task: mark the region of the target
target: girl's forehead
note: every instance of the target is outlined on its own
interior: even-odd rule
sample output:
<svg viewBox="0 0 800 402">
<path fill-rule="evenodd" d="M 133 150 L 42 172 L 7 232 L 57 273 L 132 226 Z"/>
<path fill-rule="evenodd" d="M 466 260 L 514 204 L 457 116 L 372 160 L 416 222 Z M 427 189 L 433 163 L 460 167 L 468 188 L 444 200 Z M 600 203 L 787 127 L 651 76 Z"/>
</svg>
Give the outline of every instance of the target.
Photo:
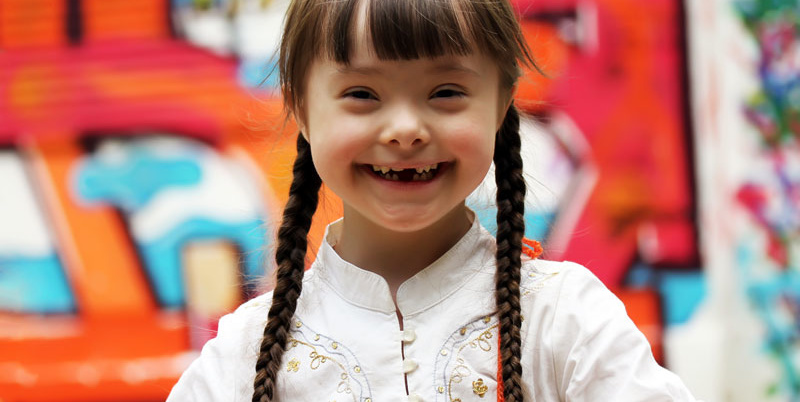
<svg viewBox="0 0 800 402">
<path fill-rule="evenodd" d="M 327 14 L 321 42 L 320 54 L 348 64 L 356 52 L 386 60 L 409 60 L 447 55 L 466 55 L 478 50 L 488 50 L 476 43 L 473 33 L 476 29 L 475 24 L 466 21 L 465 11 L 458 6 L 459 0 L 444 2 L 425 0 L 388 1 L 384 0 L 352 0 L 350 10 L 335 6 L 336 11 Z"/>
<path fill-rule="evenodd" d="M 348 63 L 341 63 L 330 60 L 328 61 L 331 72 L 338 74 L 356 74 L 365 76 L 378 75 L 383 75 L 388 73 L 409 70 L 421 72 L 427 75 L 434 75 L 455 74 L 477 78 L 484 77 L 488 74 L 496 72 L 495 63 L 490 59 L 481 54 L 459 55 L 446 55 L 435 57 L 424 57 L 407 60 L 392 60 L 380 59 L 374 53 L 362 53 L 357 51 Z"/>
</svg>

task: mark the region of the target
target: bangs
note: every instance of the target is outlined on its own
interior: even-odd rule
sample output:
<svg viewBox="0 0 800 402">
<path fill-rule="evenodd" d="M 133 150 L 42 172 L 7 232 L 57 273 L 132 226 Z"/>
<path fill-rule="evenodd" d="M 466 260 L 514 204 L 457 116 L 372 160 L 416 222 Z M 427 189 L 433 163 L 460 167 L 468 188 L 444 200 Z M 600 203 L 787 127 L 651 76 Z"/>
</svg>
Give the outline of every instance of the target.
<svg viewBox="0 0 800 402">
<path fill-rule="evenodd" d="M 513 86 L 520 74 L 519 63 L 536 68 L 512 8 L 507 0 L 292 0 L 287 14 L 280 50 L 279 68 L 282 93 L 288 107 L 296 111 L 304 92 L 305 73 L 314 58 L 323 58 L 344 64 L 349 64 L 357 42 L 363 39 L 380 60 L 411 60 L 452 55 L 463 56 L 478 52 L 484 53 L 496 62 L 501 72 L 501 83 L 506 88 Z"/>
<path fill-rule="evenodd" d="M 380 60 L 408 60 L 449 55 L 465 55 L 473 52 L 476 44 L 475 28 L 481 25 L 476 14 L 465 12 L 463 2 L 456 0 L 347 0 L 321 3 L 329 8 L 327 26 L 317 54 L 326 56 L 340 63 L 348 63 L 358 35 L 364 35 L 367 42 Z M 359 18 L 364 18 L 365 33 L 360 31 Z"/>
</svg>

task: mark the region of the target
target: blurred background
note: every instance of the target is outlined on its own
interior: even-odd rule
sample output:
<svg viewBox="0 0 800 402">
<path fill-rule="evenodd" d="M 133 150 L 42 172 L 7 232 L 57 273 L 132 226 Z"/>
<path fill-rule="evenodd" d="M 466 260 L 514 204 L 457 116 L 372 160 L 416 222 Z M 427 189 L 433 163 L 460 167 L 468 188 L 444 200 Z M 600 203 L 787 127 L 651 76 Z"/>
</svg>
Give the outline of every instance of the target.
<svg viewBox="0 0 800 402">
<path fill-rule="evenodd" d="M 269 286 L 271 242 L 288 187 L 295 132 L 293 123 L 284 119 L 271 72 L 286 0 L 0 0 L 0 401 L 163 401 L 176 380 L 215 331 L 218 318 Z M 527 237 L 541 240 L 548 259 L 577 261 L 589 267 L 626 304 L 629 314 L 648 338 L 658 361 L 680 375 L 696 395 L 708 401 L 800 401 L 800 102 L 800 0 L 516 0 L 525 33 L 548 79 L 529 71 L 519 87 L 517 104 L 526 112 L 523 144 L 528 182 Z M 487 227 L 493 227 L 493 180 L 488 180 L 467 200 Z M 337 199 L 327 191 L 312 230 L 312 252 L 318 244 L 325 224 L 341 214 Z"/>
</svg>

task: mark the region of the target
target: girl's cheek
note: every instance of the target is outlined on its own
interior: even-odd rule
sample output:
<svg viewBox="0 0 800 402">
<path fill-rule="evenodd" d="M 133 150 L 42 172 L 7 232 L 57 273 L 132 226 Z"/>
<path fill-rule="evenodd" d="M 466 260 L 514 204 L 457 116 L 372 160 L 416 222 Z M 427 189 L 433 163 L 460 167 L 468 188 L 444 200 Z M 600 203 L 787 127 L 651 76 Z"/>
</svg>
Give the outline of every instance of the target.
<svg viewBox="0 0 800 402">
<path fill-rule="evenodd" d="M 494 143 L 495 135 L 495 124 L 494 120 L 481 118 L 477 118 L 467 116 L 459 118 L 438 120 L 439 133 L 445 133 L 449 143 L 468 149 L 484 149 L 486 145 L 490 145 Z"/>
<path fill-rule="evenodd" d="M 370 137 L 365 131 L 363 126 L 353 122 L 331 121 L 326 128 L 323 124 L 319 130 L 315 130 L 311 137 L 311 146 L 321 150 L 325 150 L 326 155 L 342 158 L 352 158 L 370 142 Z"/>
</svg>

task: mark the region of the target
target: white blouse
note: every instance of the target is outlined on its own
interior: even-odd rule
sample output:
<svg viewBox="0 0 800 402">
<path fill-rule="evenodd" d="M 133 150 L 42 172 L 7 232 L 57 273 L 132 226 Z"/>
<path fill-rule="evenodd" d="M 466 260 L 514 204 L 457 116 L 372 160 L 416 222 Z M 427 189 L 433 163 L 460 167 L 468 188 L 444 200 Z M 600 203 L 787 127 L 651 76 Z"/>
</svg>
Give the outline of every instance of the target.
<svg viewBox="0 0 800 402">
<path fill-rule="evenodd" d="M 331 224 L 313 266 L 307 271 L 277 385 L 279 401 L 357 401 L 362 402 L 405 401 L 495 401 L 497 390 L 497 322 L 494 297 L 495 239 L 476 222 L 464 237 L 440 259 L 402 284 L 398 289 L 396 307 L 384 278 L 342 260 L 334 250 L 339 224 Z M 587 269 L 574 263 L 531 260 L 523 256 L 521 289 L 523 390 L 527 401 L 695 401 L 679 378 L 654 362 L 649 343 L 628 317 L 622 303 Z M 209 342 L 174 387 L 167 401 L 251 401 L 255 363 L 272 296 L 271 292 L 248 301 L 220 321 L 217 337 Z M 402 313 L 404 330 L 400 330 L 396 309 Z"/>
</svg>

